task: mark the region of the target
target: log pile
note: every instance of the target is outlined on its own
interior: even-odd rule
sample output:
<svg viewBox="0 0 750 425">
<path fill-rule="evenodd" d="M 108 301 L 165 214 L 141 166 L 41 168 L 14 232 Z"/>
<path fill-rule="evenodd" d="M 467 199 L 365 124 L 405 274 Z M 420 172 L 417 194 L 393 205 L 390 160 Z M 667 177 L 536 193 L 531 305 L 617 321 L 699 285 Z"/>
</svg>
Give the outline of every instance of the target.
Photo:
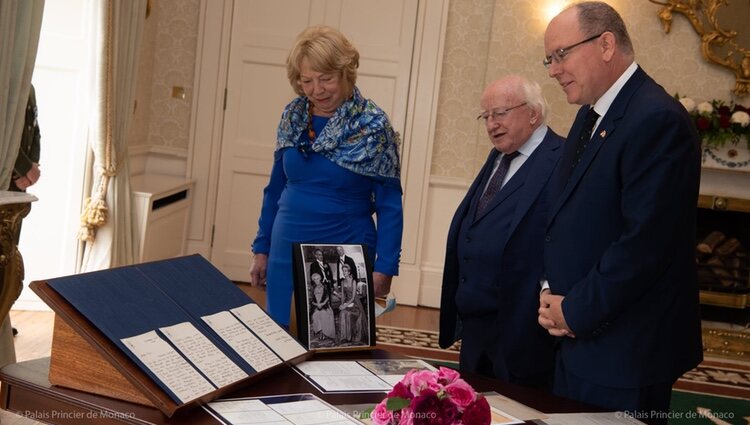
<svg viewBox="0 0 750 425">
<path fill-rule="evenodd" d="M 696 261 L 698 265 L 698 276 L 701 289 L 731 292 L 750 292 L 750 257 L 748 251 L 736 237 L 728 237 L 720 231 L 712 231 L 696 245 Z"/>
</svg>

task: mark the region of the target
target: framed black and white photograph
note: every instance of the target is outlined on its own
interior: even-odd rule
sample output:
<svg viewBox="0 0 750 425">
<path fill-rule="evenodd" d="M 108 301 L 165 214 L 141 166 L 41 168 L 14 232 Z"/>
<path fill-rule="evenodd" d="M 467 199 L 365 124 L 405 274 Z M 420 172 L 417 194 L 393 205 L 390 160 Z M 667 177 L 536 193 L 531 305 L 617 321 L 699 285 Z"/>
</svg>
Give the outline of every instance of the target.
<svg viewBox="0 0 750 425">
<path fill-rule="evenodd" d="M 372 282 L 372 267 L 364 245 L 352 244 L 311 244 L 293 244 L 293 256 L 295 300 L 297 319 L 298 338 L 310 350 L 324 351 L 329 350 L 368 349 L 375 346 L 374 289 Z"/>
</svg>

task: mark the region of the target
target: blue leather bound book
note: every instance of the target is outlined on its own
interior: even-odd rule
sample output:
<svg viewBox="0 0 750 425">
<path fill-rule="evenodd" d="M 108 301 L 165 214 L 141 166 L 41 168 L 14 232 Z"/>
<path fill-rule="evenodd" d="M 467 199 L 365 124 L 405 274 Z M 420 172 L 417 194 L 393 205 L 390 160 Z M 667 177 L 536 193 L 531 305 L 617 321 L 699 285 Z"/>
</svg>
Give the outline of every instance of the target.
<svg viewBox="0 0 750 425">
<path fill-rule="evenodd" d="M 238 287 L 199 254 L 35 282 L 31 286 L 75 331 L 80 333 L 127 379 L 168 416 L 182 406 L 199 402 L 206 402 L 248 383 L 255 377 L 306 357 L 307 350 L 285 330 L 275 322 Z"/>
</svg>

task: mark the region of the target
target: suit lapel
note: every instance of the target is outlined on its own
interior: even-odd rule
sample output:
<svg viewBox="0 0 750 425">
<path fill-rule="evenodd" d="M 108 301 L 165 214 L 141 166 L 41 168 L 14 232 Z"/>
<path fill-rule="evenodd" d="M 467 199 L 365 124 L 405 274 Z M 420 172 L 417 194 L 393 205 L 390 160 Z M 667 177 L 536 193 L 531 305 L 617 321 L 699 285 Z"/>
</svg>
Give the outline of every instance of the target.
<svg viewBox="0 0 750 425">
<path fill-rule="evenodd" d="M 529 159 L 534 161 L 530 164 L 529 177 L 525 181 L 523 192 L 515 209 L 512 223 L 507 234 L 512 235 L 515 229 L 539 196 L 549 180 L 558 161 L 559 156 L 554 155 L 555 150 L 560 149 L 559 143 L 554 139 L 559 137 L 550 129 L 541 144 L 532 155 Z"/>
<path fill-rule="evenodd" d="M 494 209 L 512 194 L 522 186 L 524 185 L 525 177 L 528 171 L 526 164 L 533 159 L 529 158 L 511 178 L 496 194 L 494 199 L 489 202 L 489 203 L 480 214 L 476 214 L 474 222 L 481 220 L 485 216 Z M 472 211 L 476 211 L 476 207 L 474 204 Z M 478 200 L 479 196 L 476 197 Z"/>
<path fill-rule="evenodd" d="M 557 162 L 556 157 L 550 154 L 561 146 L 552 139 L 560 137 L 549 128 L 546 136 L 529 158 L 498 193 L 481 214 L 476 216 L 475 223 L 517 191 L 521 189 L 520 197 L 514 211 L 514 216 L 511 228 L 507 233 L 509 236 L 533 203 L 539 193 L 545 186 Z"/>
<path fill-rule="evenodd" d="M 476 204 L 478 201 L 477 191 L 484 187 L 491 172 L 496 158 L 499 152 L 493 148 L 490 152 L 486 161 L 479 173 L 472 183 L 462 201 L 459 205 L 450 226 L 448 236 L 449 244 L 453 244 L 457 237 L 462 222 L 468 215 L 473 213 L 476 209 Z"/>
<path fill-rule="evenodd" d="M 500 152 L 493 148 L 480 172 L 481 178 L 475 179 L 474 183 L 468 192 L 466 197 L 470 203 L 466 212 L 466 214 L 474 214 L 476 211 L 477 204 L 486 186 L 491 175 L 497 158 Z M 489 205 L 485 210 L 486 211 L 490 209 Z"/>
<path fill-rule="evenodd" d="M 558 187 L 563 187 L 562 192 L 555 203 L 548 222 L 548 226 L 552 223 L 555 217 L 572 193 L 574 189 L 592 163 L 598 152 L 616 131 L 617 124 L 621 119 L 632 96 L 648 77 L 639 66 L 635 73 L 626 83 L 618 94 L 597 128 L 593 130 L 592 140 L 581 158 L 580 162 L 573 171 L 567 182 L 558 182 Z M 580 109 L 566 141 L 565 155 L 566 161 L 560 165 L 570 167 L 570 160 L 568 155 L 571 149 L 575 149 L 574 145 L 580 133 L 587 105 Z M 557 173 L 559 178 L 561 173 Z"/>
</svg>

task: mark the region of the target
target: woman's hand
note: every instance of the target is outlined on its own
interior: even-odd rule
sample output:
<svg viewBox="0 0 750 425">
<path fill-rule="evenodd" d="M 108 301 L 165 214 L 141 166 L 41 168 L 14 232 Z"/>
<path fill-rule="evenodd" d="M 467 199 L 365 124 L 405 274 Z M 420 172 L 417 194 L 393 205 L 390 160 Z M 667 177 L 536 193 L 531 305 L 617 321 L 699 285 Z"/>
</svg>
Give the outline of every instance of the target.
<svg viewBox="0 0 750 425">
<path fill-rule="evenodd" d="M 250 270 L 250 281 L 251 285 L 256 286 L 260 286 L 265 287 L 266 283 L 267 268 L 268 256 L 267 254 L 256 254 L 253 259 L 253 263 Z"/>
<path fill-rule="evenodd" d="M 390 291 L 391 284 L 392 280 L 392 276 L 387 275 L 379 272 L 373 272 L 374 292 L 374 297 L 385 297 Z"/>
</svg>

